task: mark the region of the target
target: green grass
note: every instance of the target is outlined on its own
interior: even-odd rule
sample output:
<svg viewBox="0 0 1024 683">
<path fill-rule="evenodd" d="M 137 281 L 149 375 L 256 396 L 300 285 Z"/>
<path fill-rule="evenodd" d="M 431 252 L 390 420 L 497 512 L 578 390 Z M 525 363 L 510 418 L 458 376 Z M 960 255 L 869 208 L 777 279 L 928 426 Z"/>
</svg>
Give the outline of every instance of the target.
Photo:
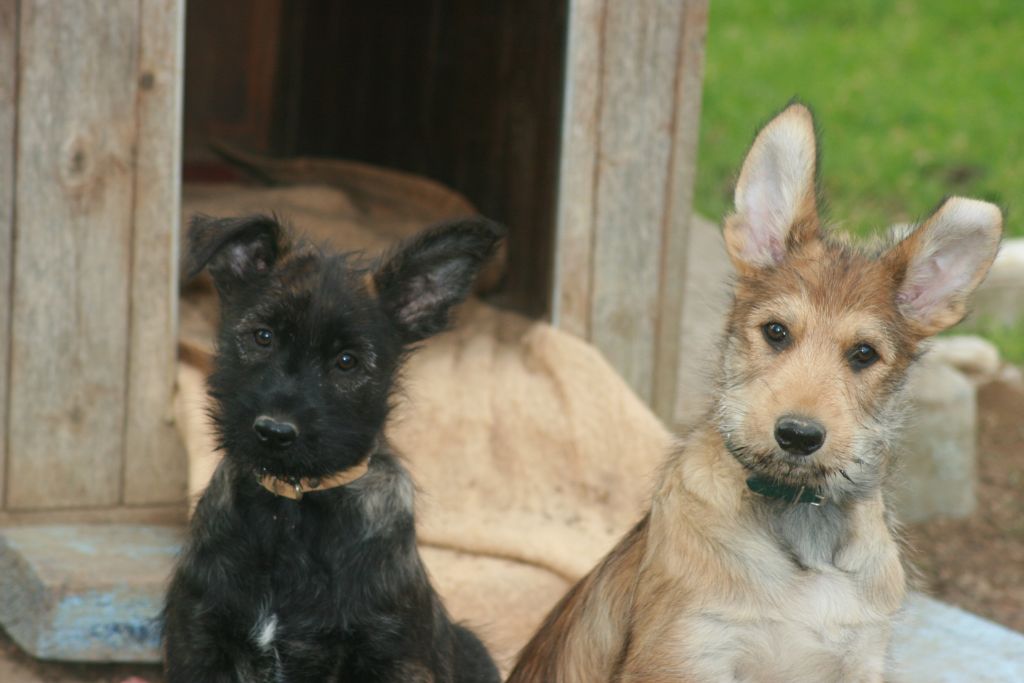
<svg viewBox="0 0 1024 683">
<path fill-rule="evenodd" d="M 796 95 L 814 108 L 823 142 L 821 177 L 831 222 L 860 235 L 926 215 L 945 195 L 958 194 L 988 199 L 1012 209 L 1024 183 L 1024 4 L 1021 0 L 850 0 L 844 3 L 815 0 L 712 0 L 711 5 L 695 209 L 714 219 L 721 218 L 731 204 L 731 184 L 757 127 Z M 1008 235 L 1024 235 L 1024 223 L 1011 214 L 1007 224 Z"/>
</svg>

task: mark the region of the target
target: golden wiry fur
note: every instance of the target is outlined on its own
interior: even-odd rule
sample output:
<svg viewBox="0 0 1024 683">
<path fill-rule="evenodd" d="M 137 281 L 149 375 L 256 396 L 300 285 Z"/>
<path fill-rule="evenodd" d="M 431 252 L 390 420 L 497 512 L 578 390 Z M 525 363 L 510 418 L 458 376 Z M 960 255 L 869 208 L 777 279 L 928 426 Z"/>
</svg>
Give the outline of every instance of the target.
<svg viewBox="0 0 1024 683">
<path fill-rule="evenodd" d="M 905 594 L 905 575 L 882 493 L 907 370 L 926 337 L 960 320 L 967 296 L 983 277 L 996 253 L 1002 217 L 992 204 L 951 198 L 902 242 L 869 255 L 823 233 L 815 204 L 816 150 L 811 112 L 793 104 L 763 129 L 748 154 L 736 188 L 736 212 L 727 219 L 724 239 L 739 276 L 722 350 L 718 392 L 709 416 L 668 458 L 647 515 L 556 607 L 522 653 L 508 683 L 575 683 L 687 681 L 794 681 L 873 682 L 882 681 L 891 621 Z M 808 417 L 826 427 L 825 442 L 813 455 L 796 457 L 780 449 L 772 436 L 777 419 L 787 414 Z M 745 485 L 752 473 L 786 485 L 812 487 L 827 499 L 821 507 L 758 496 Z M 769 344 L 764 327 L 773 321 L 787 326 L 789 343 L 782 349 Z M 865 368 L 855 364 L 853 352 L 867 343 L 879 357 Z"/>
</svg>

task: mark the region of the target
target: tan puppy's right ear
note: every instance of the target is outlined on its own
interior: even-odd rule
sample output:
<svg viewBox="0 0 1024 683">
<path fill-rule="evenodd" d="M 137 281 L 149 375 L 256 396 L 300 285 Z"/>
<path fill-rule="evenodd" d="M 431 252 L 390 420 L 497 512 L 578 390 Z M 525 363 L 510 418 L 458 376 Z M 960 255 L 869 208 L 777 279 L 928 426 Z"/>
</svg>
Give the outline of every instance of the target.
<svg viewBox="0 0 1024 683">
<path fill-rule="evenodd" d="M 779 265 L 792 247 L 817 237 L 819 228 L 815 190 L 816 168 L 816 141 L 812 113 L 803 104 L 792 104 L 768 123 L 758 134 L 744 162 L 734 193 L 735 212 L 726 218 L 724 230 L 725 244 L 734 265 L 741 274 Z"/>
<path fill-rule="evenodd" d="M 1002 233 L 1002 213 L 998 207 L 988 202 L 960 197 L 953 197 L 946 200 L 935 212 L 884 256 L 901 281 L 896 300 L 899 310 L 914 326 L 920 337 L 930 336 L 959 322 L 966 315 L 968 297 L 985 276 L 997 253 Z"/>
</svg>

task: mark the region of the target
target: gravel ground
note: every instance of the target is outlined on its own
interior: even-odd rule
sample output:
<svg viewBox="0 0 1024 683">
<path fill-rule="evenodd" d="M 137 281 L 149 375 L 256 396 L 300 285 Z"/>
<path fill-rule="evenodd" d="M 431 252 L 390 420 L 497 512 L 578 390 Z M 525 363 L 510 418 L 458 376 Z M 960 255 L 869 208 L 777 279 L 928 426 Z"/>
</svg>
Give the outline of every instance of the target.
<svg viewBox="0 0 1024 683">
<path fill-rule="evenodd" d="M 925 590 L 938 598 L 990 619 L 1018 631 L 1024 632 L 1024 389 L 1017 385 L 996 382 L 983 386 L 979 393 L 978 506 L 973 516 L 961 520 L 937 519 L 908 527 L 907 538 L 911 546 L 911 557 L 923 576 Z"/>
</svg>

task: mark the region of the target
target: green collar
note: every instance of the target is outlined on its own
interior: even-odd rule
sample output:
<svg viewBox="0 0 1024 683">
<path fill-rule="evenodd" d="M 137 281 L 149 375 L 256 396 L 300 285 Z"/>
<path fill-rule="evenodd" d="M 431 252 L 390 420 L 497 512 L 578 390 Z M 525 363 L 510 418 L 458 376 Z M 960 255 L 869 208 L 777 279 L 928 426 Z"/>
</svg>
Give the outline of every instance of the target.
<svg viewBox="0 0 1024 683">
<path fill-rule="evenodd" d="M 753 492 L 761 496 L 769 498 L 788 501 L 792 503 L 808 503 L 816 507 L 823 505 L 828 500 L 814 488 L 805 486 L 796 486 L 780 483 L 758 475 L 752 475 L 746 481 L 747 487 Z"/>
</svg>

